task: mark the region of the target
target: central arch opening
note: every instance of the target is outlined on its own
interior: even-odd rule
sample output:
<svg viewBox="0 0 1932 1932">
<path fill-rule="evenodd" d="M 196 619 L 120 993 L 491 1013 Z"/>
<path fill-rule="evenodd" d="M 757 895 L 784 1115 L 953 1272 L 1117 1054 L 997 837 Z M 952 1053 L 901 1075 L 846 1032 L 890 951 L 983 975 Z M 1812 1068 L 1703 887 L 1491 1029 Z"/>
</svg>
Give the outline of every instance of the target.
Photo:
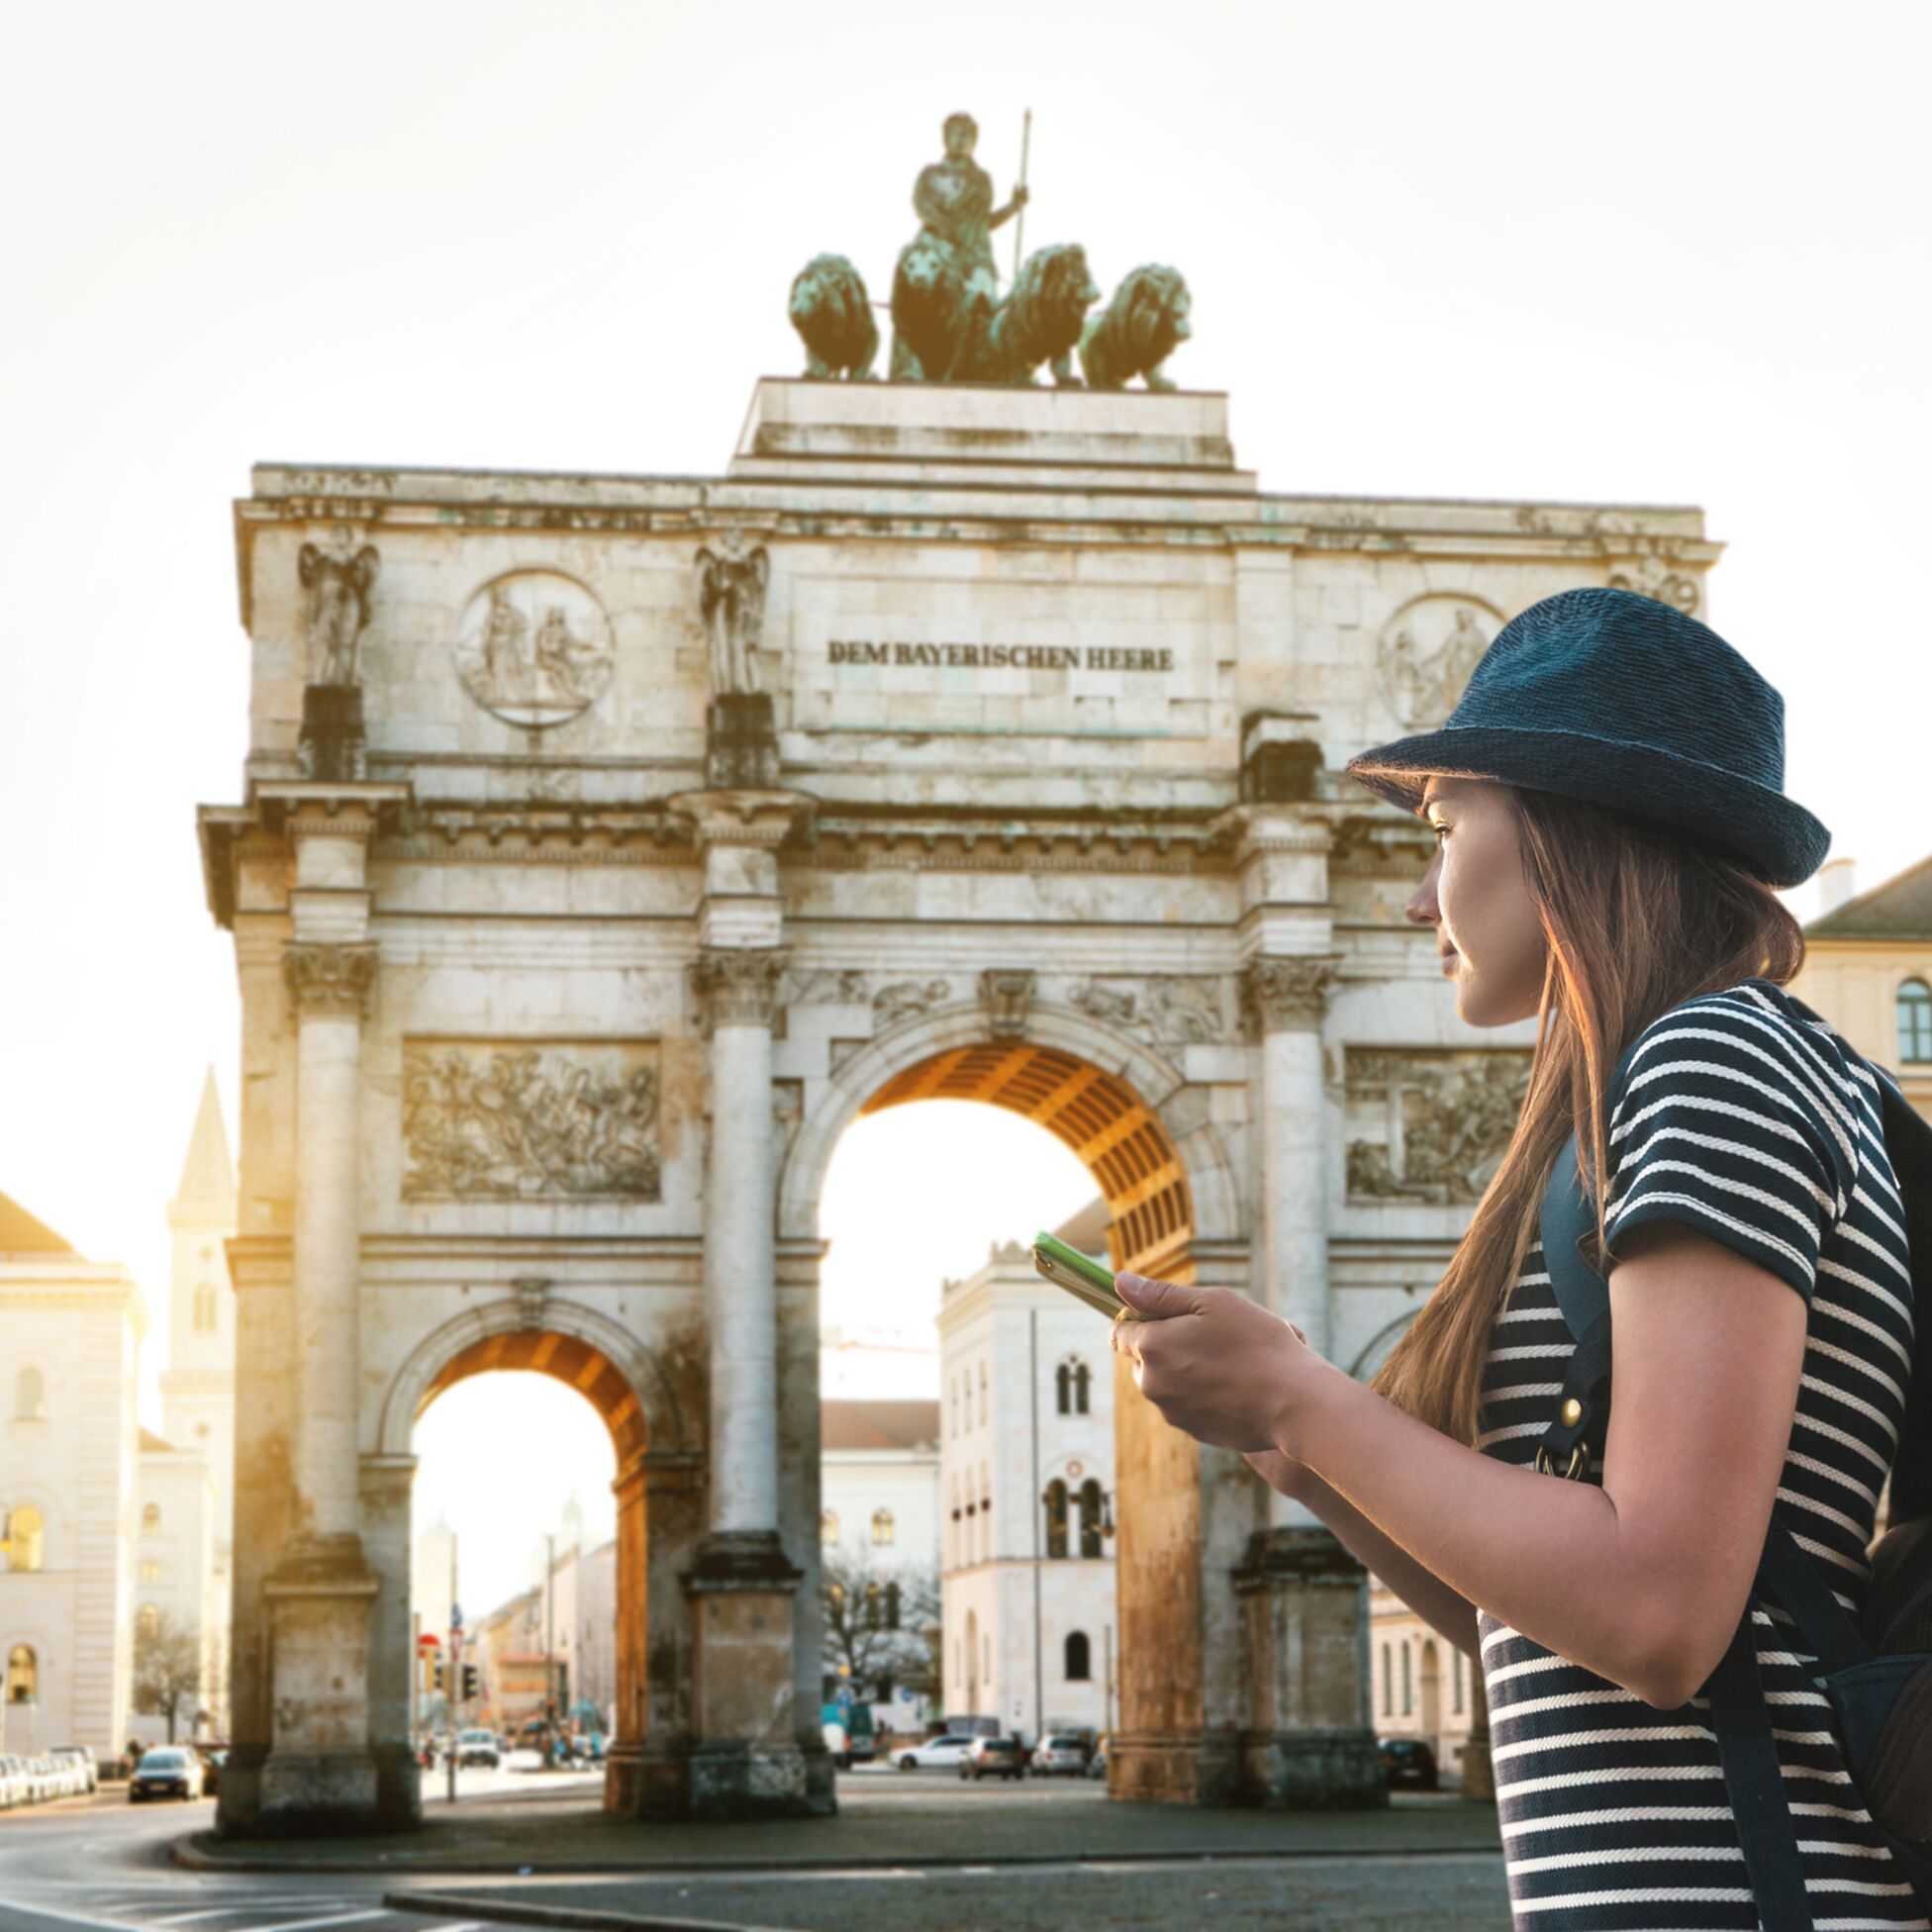
<svg viewBox="0 0 1932 1932">
<path fill-rule="evenodd" d="M 621 1366 L 584 1337 L 539 1326 L 482 1335 L 448 1354 L 414 1405 L 410 1656 L 400 1661 L 409 1681 L 413 1737 L 431 1742 L 435 1763 L 424 1771 L 424 1792 L 432 1800 L 447 1788 L 446 1752 L 456 1740 L 461 1789 L 554 1796 L 573 1772 L 587 1801 L 622 1809 L 631 1795 L 620 1788 L 624 1748 L 642 1740 L 645 1706 L 642 1674 L 646 1617 L 645 1413 L 637 1392 Z M 451 1602 L 460 1602 L 461 1634 L 451 1638 Z"/>
</svg>

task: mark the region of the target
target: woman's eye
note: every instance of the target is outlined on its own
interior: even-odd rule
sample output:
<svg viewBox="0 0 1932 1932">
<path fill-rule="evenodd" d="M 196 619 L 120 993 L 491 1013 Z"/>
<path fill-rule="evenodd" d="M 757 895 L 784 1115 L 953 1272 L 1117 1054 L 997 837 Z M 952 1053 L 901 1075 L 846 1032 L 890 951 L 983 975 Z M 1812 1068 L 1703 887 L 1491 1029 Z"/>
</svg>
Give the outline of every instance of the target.
<svg viewBox="0 0 1932 1932">
<path fill-rule="evenodd" d="M 1436 834 L 1439 843 L 1442 836 L 1446 834 L 1449 828 L 1444 824 L 1438 822 L 1431 825 L 1432 832 Z"/>
</svg>

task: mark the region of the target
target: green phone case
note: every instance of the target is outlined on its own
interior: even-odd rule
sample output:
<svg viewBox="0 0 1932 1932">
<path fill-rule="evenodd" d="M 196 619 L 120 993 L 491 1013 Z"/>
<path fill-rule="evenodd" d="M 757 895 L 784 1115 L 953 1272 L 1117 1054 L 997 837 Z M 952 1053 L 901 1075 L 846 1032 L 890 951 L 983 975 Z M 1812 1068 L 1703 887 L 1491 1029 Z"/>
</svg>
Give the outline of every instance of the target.
<svg viewBox="0 0 1932 1932">
<path fill-rule="evenodd" d="M 1041 1232 L 1031 1246 L 1035 1268 L 1044 1278 L 1072 1294 L 1106 1316 L 1131 1319 L 1137 1318 L 1114 1288 L 1112 1271 L 1049 1233 Z"/>
</svg>

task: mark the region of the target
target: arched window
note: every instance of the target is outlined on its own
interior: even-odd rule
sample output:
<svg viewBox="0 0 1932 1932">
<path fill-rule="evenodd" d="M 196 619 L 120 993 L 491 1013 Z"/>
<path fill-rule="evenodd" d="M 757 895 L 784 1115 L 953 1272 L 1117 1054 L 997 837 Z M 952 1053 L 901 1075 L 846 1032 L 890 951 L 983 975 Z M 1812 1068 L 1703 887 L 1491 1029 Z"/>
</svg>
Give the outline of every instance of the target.
<svg viewBox="0 0 1932 1932">
<path fill-rule="evenodd" d="M 832 1547 L 838 1543 L 840 1531 L 839 1518 L 836 1511 L 828 1508 L 821 1510 L 821 1546 Z"/>
<path fill-rule="evenodd" d="M 1898 1037 L 1898 1055 L 1902 1063 L 1932 1063 L 1932 989 L 1923 980 L 1913 979 L 1905 982 L 1899 987 L 1896 997 L 1896 1014 Z"/>
<path fill-rule="evenodd" d="M 20 1505 L 13 1509 L 7 1519 L 8 1569 L 17 1572 L 39 1572 L 44 1564 L 44 1519 L 40 1510 L 32 1505 Z"/>
<path fill-rule="evenodd" d="M 843 1608 L 845 1597 L 845 1590 L 841 1584 L 833 1583 L 828 1587 L 827 1595 L 835 1618 Z"/>
<path fill-rule="evenodd" d="M 871 1521 L 871 1540 L 875 1546 L 891 1545 L 895 1539 L 895 1518 L 889 1509 L 882 1507 L 874 1511 Z"/>
<path fill-rule="evenodd" d="M 158 1533 L 161 1523 L 161 1514 L 158 1504 L 150 1501 L 143 1507 L 141 1527 L 143 1534 Z"/>
<path fill-rule="evenodd" d="M 979 1403 L 979 1419 L 982 1424 L 987 1423 L 989 1418 L 989 1387 L 987 1364 L 982 1359 L 978 1368 Z"/>
<path fill-rule="evenodd" d="M 980 1473 L 981 1495 L 980 1508 L 982 1545 L 983 1552 L 989 1559 L 993 1554 L 993 1523 L 992 1518 L 993 1502 L 991 1493 L 990 1472 L 987 1465 L 982 1464 Z"/>
<path fill-rule="evenodd" d="M 30 1366 L 20 1369 L 15 1381 L 14 1418 L 18 1420 L 44 1420 L 46 1415 L 45 1401 L 46 1394 L 44 1374 L 39 1368 Z"/>
<path fill-rule="evenodd" d="M 29 1645 L 19 1644 L 10 1649 L 7 1662 L 5 1694 L 8 1704 L 28 1704 L 38 1702 L 38 1662 L 36 1654 Z"/>
<path fill-rule="evenodd" d="M 875 1630 L 880 1627 L 883 1614 L 883 1594 L 881 1586 L 876 1582 L 869 1582 L 864 1588 L 864 1622 L 866 1628 Z"/>
<path fill-rule="evenodd" d="M 1412 1714 L 1412 1693 L 1411 1649 L 1408 1643 L 1404 1642 L 1401 1648 L 1401 1710 L 1403 1715 Z"/>
<path fill-rule="evenodd" d="M 1103 1494 L 1098 1480 L 1089 1478 L 1082 1484 L 1079 1494 L 1080 1537 L 1080 1555 L 1084 1558 L 1098 1558 L 1104 1554 Z"/>
<path fill-rule="evenodd" d="M 1070 1365 L 1063 1362 L 1055 1370 L 1056 1412 L 1063 1415 L 1072 1412 L 1072 1375 Z"/>
<path fill-rule="evenodd" d="M 1074 1631 L 1067 1636 L 1064 1647 L 1064 1675 L 1067 1682 L 1091 1682 L 1091 1642 L 1084 1632 Z"/>
<path fill-rule="evenodd" d="M 217 1302 L 214 1288 L 207 1284 L 201 1284 L 195 1289 L 193 1310 L 193 1327 L 197 1333 L 214 1333 L 218 1325 Z"/>
<path fill-rule="evenodd" d="M 1068 1488 L 1063 1480 L 1056 1478 L 1047 1487 L 1044 1499 L 1046 1514 L 1046 1557 L 1051 1558 L 1065 1558 L 1068 1554 Z"/>
<path fill-rule="evenodd" d="M 889 1630 L 898 1630 L 900 1626 L 902 1599 L 901 1586 L 896 1582 L 887 1582 L 883 1592 L 885 1627 Z"/>
<path fill-rule="evenodd" d="M 163 1567 L 159 1561 L 151 1558 L 143 1561 L 139 1567 L 139 1580 L 145 1584 L 158 1583 L 162 1579 Z"/>
<path fill-rule="evenodd" d="M 1383 1689 L 1382 1707 L 1384 1715 L 1393 1715 L 1393 1666 L 1391 1646 L 1384 1642 L 1381 1651 Z"/>
<path fill-rule="evenodd" d="M 160 1625 L 160 1611 L 151 1602 L 141 1606 L 137 1614 L 136 1633 L 138 1640 L 151 1641 L 159 1635 Z"/>
<path fill-rule="evenodd" d="M 1074 1365 L 1074 1388 L 1075 1409 L 1077 1413 L 1086 1414 L 1090 1412 L 1091 1370 L 1083 1360 Z"/>
</svg>

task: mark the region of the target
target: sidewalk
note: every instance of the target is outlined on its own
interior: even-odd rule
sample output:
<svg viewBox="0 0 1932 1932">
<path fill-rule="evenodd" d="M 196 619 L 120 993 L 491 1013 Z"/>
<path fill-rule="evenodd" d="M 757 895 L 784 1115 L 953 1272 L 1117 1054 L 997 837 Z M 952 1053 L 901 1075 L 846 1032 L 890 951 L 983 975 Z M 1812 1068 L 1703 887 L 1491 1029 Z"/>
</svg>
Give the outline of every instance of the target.
<svg viewBox="0 0 1932 1932">
<path fill-rule="evenodd" d="M 543 1800 L 501 1799 L 477 1806 L 436 1807 L 417 1834 L 300 1842 L 219 1841 L 201 1832 L 171 1847 L 177 1865 L 204 1872 L 282 1873 L 377 1872 L 398 1875 L 562 1875 L 1025 1865 L 1087 1860 L 1129 1861 L 1497 1853 L 1499 1845 L 1495 1806 L 1450 1795 L 1397 1794 L 1386 1811 L 1283 1812 L 1208 1810 L 1111 1801 L 1096 1785 L 991 1791 L 919 1780 L 918 1784 L 841 1782 L 836 1818 L 738 1824 L 640 1823 Z"/>
</svg>

